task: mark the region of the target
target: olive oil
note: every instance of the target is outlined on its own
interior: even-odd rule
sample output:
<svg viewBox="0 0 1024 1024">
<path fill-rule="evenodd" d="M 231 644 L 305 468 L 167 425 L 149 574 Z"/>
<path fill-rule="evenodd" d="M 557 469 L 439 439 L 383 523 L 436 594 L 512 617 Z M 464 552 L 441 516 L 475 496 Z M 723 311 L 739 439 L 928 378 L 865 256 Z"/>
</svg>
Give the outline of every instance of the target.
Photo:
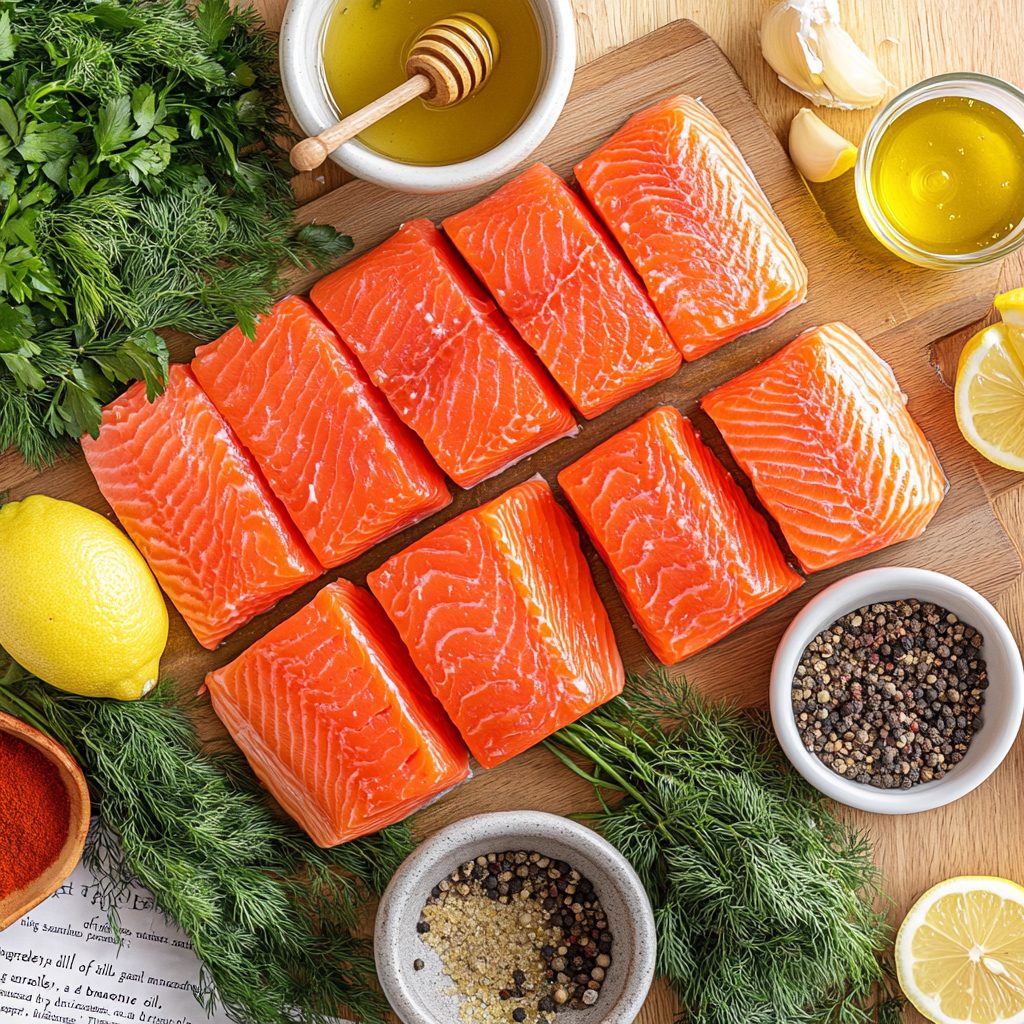
<svg viewBox="0 0 1024 1024">
<path fill-rule="evenodd" d="M 529 111 L 537 91 L 542 61 L 542 46 L 539 28 L 529 0 L 338 0 L 323 39 L 323 65 L 326 82 L 340 115 L 348 115 L 406 81 L 405 63 L 410 48 L 417 35 L 438 20 L 466 10 L 486 17 L 498 34 L 500 53 L 490 80 L 472 96 L 449 108 L 431 107 L 418 98 L 365 130 L 357 137 L 366 146 L 387 157 L 411 164 L 434 165 L 466 161 L 493 148 L 514 132 Z"/>
<path fill-rule="evenodd" d="M 878 143 L 871 169 L 871 185 L 876 201 L 894 231 L 909 243 L 926 252 L 944 255 L 970 254 L 988 248 L 1011 233 L 1024 219 L 1024 131 L 1011 117 L 985 101 L 968 97 L 946 96 L 926 100 L 906 110 L 885 129 Z"/>
</svg>

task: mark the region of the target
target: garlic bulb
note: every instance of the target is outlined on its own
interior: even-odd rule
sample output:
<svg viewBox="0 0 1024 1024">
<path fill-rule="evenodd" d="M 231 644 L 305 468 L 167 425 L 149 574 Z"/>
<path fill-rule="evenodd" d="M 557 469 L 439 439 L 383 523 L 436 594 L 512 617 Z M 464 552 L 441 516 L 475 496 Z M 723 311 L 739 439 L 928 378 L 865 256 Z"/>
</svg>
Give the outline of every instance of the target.
<svg viewBox="0 0 1024 1024">
<path fill-rule="evenodd" d="M 857 148 L 825 124 L 809 108 L 803 107 L 794 118 L 790 126 L 789 141 L 789 152 L 792 161 L 800 173 L 809 181 L 820 182 L 832 180 L 852 168 L 856 160 Z"/>
<path fill-rule="evenodd" d="M 880 102 L 890 84 L 875 64 L 856 44 L 840 24 L 837 0 L 781 0 L 765 13 L 761 27 L 762 53 L 782 82 L 818 105 L 855 109 L 871 107 Z"/>
</svg>

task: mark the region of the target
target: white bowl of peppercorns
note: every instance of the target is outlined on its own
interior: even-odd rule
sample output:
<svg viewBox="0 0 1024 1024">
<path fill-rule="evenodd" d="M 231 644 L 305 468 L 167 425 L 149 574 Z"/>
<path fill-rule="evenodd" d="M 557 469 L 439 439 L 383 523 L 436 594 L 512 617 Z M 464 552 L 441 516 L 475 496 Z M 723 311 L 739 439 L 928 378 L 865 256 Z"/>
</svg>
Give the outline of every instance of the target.
<svg viewBox="0 0 1024 1024">
<path fill-rule="evenodd" d="M 972 588 L 949 576 L 923 569 L 893 567 L 867 570 L 836 582 L 811 600 L 790 625 L 777 650 L 771 676 L 771 713 L 778 740 L 795 768 L 818 790 L 840 803 L 876 813 L 901 814 L 929 810 L 957 800 L 981 784 L 1002 762 L 1018 734 L 1024 709 L 1024 674 L 1020 653 L 1009 628 L 993 606 Z"/>
<path fill-rule="evenodd" d="M 632 1024 L 643 1004 L 654 977 L 657 940 L 652 909 L 641 881 L 623 855 L 591 829 L 569 819 L 533 810 L 475 815 L 450 825 L 422 843 L 397 871 L 382 898 L 376 920 L 374 947 L 378 976 L 391 1006 L 406 1024 L 555 1024 Z"/>
</svg>

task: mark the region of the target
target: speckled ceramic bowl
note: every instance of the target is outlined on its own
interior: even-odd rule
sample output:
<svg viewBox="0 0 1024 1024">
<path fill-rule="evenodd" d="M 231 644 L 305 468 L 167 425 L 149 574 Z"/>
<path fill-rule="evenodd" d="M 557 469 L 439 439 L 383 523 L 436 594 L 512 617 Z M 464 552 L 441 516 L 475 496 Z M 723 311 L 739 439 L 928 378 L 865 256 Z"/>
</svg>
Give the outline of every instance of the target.
<svg viewBox="0 0 1024 1024">
<path fill-rule="evenodd" d="M 540 812 L 522 811 L 476 815 L 449 826 L 422 844 L 400 867 L 382 898 L 376 920 L 375 953 L 378 974 L 386 996 L 404 1024 L 461 1024 L 458 998 L 446 994 L 452 983 L 443 972 L 439 956 L 417 935 L 416 924 L 432 887 L 462 864 L 482 854 L 512 849 L 537 851 L 549 857 L 566 861 L 592 881 L 614 936 L 612 959 L 596 1006 L 557 1016 L 566 1024 L 632 1024 L 645 999 L 654 977 L 656 946 L 655 926 L 650 904 L 639 878 L 622 855 L 593 831 L 569 819 Z M 415 972 L 414 960 L 423 959 L 425 968 Z M 536 1008 L 530 1005 L 528 1020 L 536 1019 Z"/>
</svg>

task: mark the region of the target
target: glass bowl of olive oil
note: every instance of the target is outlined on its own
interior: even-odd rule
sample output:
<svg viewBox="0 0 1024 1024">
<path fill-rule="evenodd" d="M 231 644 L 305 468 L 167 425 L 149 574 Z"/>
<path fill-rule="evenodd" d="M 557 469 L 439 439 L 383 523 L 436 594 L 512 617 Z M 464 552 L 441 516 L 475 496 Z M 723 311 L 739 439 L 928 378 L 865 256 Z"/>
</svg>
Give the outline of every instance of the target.
<svg viewBox="0 0 1024 1024">
<path fill-rule="evenodd" d="M 282 25 L 280 48 L 281 76 L 288 105 L 305 135 L 314 135 L 406 81 L 405 63 L 414 40 L 426 27 L 454 14 L 469 12 L 486 17 L 498 35 L 499 55 L 490 78 L 473 95 L 450 107 L 433 107 L 418 98 L 379 121 L 331 154 L 331 159 L 355 176 L 400 191 L 429 194 L 470 188 L 493 181 L 525 160 L 552 128 L 566 100 L 575 70 L 575 27 L 570 0 L 289 0 Z"/>
<path fill-rule="evenodd" d="M 906 90 L 886 106 L 870 125 L 858 155 L 854 176 L 860 211 L 871 232 L 892 252 L 913 264 L 936 269 L 960 269 L 1001 259 L 1024 244 L 1024 93 L 1002 80 L 974 73 L 937 75 Z"/>
</svg>

